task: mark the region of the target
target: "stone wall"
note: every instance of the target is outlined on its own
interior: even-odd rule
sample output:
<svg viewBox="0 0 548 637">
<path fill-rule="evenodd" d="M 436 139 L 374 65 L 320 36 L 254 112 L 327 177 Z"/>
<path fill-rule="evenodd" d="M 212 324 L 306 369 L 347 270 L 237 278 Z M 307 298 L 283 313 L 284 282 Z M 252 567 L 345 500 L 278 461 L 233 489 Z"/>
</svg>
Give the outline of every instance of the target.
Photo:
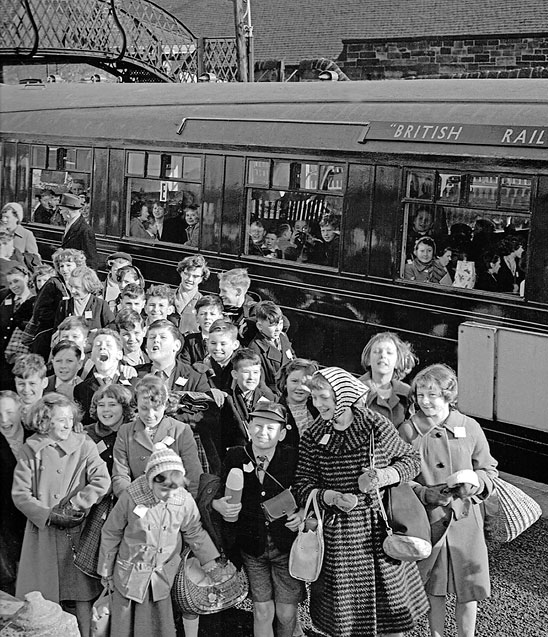
<svg viewBox="0 0 548 637">
<path fill-rule="evenodd" d="M 395 79 L 405 77 L 451 77 L 463 74 L 478 74 L 492 76 L 524 75 L 530 73 L 524 69 L 538 69 L 535 73 L 547 78 L 548 58 L 548 35 L 529 37 L 511 37 L 435 38 L 378 42 L 361 40 L 343 40 L 343 51 L 337 61 L 343 72 L 352 80 L 379 79 Z"/>
</svg>

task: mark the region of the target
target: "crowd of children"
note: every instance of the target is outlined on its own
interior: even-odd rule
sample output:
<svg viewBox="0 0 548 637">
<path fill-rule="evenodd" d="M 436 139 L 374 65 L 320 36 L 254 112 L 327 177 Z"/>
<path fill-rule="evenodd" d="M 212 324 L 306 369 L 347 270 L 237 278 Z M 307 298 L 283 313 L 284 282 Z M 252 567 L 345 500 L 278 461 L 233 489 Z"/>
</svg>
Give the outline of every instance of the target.
<svg viewBox="0 0 548 637">
<path fill-rule="evenodd" d="M 246 569 L 254 611 L 254 635 L 262 637 L 301 635 L 296 609 L 306 594 L 304 585 L 289 575 L 289 550 L 303 517 L 303 502 L 286 516 L 271 521 L 265 514 L 263 504 L 296 483 L 300 445 L 330 413 L 329 401 L 336 401 L 341 387 L 314 384 L 320 369 L 314 361 L 297 357 L 287 334 L 289 323 L 278 305 L 271 301 L 254 302 L 248 294 L 250 282 L 246 269 L 236 269 L 219 274 L 219 295 L 198 290 L 211 273 L 201 255 L 186 257 L 176 268 L 182 281 L 177 289 L 155 284 L 147 288 L 129 253 L 117 252 L 107 259 L 109 271 L 103 284 L 79 251 L 70 249 L 53 254 L 54 270 L 41 273 L 52 278 L 31 284 L 25 266 L 15 266 L 7 275 L 9 290 L 0 297 L 0 321 L 6 328 L 2 359 L 3 380 L 0 395 L 2 506 L 2 590 L 20 595 L 33 589 L 75 611 L 83 637 L 90 635 L 90 609 L 103 584 L 113 593 L 113 629 L 117 637 L 141 635 L 175 636 L 175 622 L 170 593 L 185 540 L 214 582 L 232 576 L 231 560 Z M 375 414 L 399 430 L 421 470 L 413 485 L 437 528 L 445 521 L 444 545 L 423 573 L 431 605 L 432 636 L 443 636 L 444 599 L 447 592 L 457 592 L 457 618 L 463 637 L 474 635 L 475 602 L 489 594 L 487 562 L 476 505 L 491 492 L 496 466 L 478 424 L 455 411 L 456 377 L 450 369 L 438 366 L 421 371 L 411 387 L 402 381 L 418 362 L 410 345 L 389 332 L 373 336 L 362 352 L 363 377 L 352 380 L 352 409 Z M 97 530 L 96 573 L 87 574 L 73 565 L 81 535 L 100 502 L 111 503 Z M 449 476 L 432 467 L 432 457 L 445 453 L 447 467 L 477 471 L 480 486 L 450 493 L 436 488 Z M 215 474 L 217 492 L 210 504 L 211 513 L 224 528 L 222 545 L 201 518 L 196 503 L 202 474 Z M 452 557 L 463 541 L 476 544 L 477 573 L 465 575 Z M 230 469 L 241 469 L 245 481 L 240 504 L 234 504 L 223 494 Z M 329 501 L 329 490 L 320 489 L 320 505 L 327 515 L 349 515 L 350 508 Z M 450 444 L 442 448 L 428 435 L 435 429 L 443 439 L 467 438 L 453 458 Z M 186 637 L 198 635 L 198 617 L 183 615 L 182 623 Z M 351 627 L 329 626 L 332 636 L 359 635 Z M 311 588 L 316 598 L 327 583 L 320 581 Z M 313 618 L 322 630 L 322 615 Z M 461 521 L 473 515 L 475 524 Z M 351 493 L 361 494 L 358 482 Z"/>
</svg>

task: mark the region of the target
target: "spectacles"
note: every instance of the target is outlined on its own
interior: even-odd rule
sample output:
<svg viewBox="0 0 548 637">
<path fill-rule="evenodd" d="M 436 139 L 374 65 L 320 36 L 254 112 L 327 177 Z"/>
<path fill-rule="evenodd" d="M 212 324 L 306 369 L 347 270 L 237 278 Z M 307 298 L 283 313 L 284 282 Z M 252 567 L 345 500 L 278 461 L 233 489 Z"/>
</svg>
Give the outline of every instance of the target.
<svg viewBox="0 0 548 637">
<path fill-rule="evenodd" d="M 154 476 L 153 481 L 155 483 L 160 484 L 165 488 L 174 490 L 179 488 L 183 485 L 182 484 L 178 484 L 174 482 L 167 482 L 166 483 L 167 479 L 164 475 L 161 474 Z"/>
</svg>

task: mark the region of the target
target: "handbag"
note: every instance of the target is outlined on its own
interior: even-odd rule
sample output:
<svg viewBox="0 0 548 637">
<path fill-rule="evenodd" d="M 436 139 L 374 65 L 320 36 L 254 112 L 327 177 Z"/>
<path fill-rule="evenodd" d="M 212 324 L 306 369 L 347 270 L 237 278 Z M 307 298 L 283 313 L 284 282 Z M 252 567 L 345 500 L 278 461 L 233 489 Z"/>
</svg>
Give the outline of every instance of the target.
<svg viewBox="0 0 548 637">
<path fill-rule="evenodd" d="M 386 506 L 382 498 L 378 486 L 376 491 L 380 509 L 380 513 L 385 525 L 387 536 L 383 542 L 383 549 L 386 555 L 396 560 L 410 562 L 420 561 L 429 557 L 432 551 L 430 523 L 425 508 L 410 485 L 406 482 L 386 488 Z M 373 433 L 370 435 L 370 466 L 374 469 L 375 462 L 374 439 Z"/>
<path fill-rule="evenodd" d="M 287 488 L 275 496 L 261 503 L 261 507 L 266 518 L 270 523 L 294 512 L 298 509 L 297 504 L 291 490 Z"/>
<path fill-rule="evenodd" d="M 181 562 L 172 587 L 172 599 L 182 613 L 200 614 L 210 614 L 231 608 L 245 599 L 248 593 L 248 581 L 244 570 L 236 571 L 232 577 L 221 583 L 213 583 L 209 577 L 202 568 L 197 558 L 193 556 L 191 550 L 187 547 L 183 552 Z"/>
<path fill-rule="evenodd" d="M 493 480 L 494 486 L 492 494 L 484 501 L 485 523 L 485 534 L 487 539 L 502 542 L 510 542 L 535 523 L 542 516 L 542 509 L 536 501 L 520 489 L 496 476 Z"/>
<path fill-rule="evenodd" d="M 91 621 L 91 637 L 110 637 L 111 604 L 111 594 L 106 587 L 92 606 Z"/>
<path fill-rule="evenodd" d="M 324 552 L 323 523 L 323 516 L 320 512 L 317 500 L 318 489 L 313 489 L 308 496 L 304 512 L 304 518 L 299 527 L 297 536 L 292 545 L 289 557 L 289 573 L 293 578 L 310 583 L 317 580 L 322 568 Z M 316 528 L 311 528 L 307 523 L 313 512 L 317 523 Z M 311 506 L 313 510 L 309 513 Z"/>
<path fill-rule="evenodd" d="M 103 498 L 100 502 L 92 506 L 88 515 L 85 521 L 74 557 L 74 563 L 76 567 L 87 575 L 91 577 L 99 579 L 101 577 L 97 573 L 98 560 L 102 528 L 114 505 L 114 498 L 111 493 Z"/>
</svg>

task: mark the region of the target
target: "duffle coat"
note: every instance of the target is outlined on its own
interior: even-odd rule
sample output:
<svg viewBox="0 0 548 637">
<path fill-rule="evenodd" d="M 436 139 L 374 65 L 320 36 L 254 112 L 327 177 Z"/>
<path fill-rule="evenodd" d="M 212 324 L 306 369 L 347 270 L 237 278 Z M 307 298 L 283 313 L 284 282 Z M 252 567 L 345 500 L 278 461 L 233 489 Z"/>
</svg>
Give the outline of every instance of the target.
<svg viewBox="0 0 548 637">
<path fill-rule="evenodd" d="M 72 544 L 77 547 L 82 525 L 68 529 L 46 525 L 51 509 L 56 505 L 70 501 L 75 507 L 86 512 L 107 493 L 110 487 L 110 479 L 106 465 L 99 455 L 95 444 L 88 436 L 72 432 L 66 441 L 54 442 L 48 435 L 34 434 L 24 443 L 14 474 L 12 497 L 15 505 L 28 519 L 26 526 L 16 587 L 16 596 L 22 598 L 30 591 L 39 590 L 46 599 L 57 602 L 61 600 L 91 600 L 99 593 L 96 580 L 86 576 L 73 565 Z"/>
<path fill-rule="evenodd" d="M 427 611 L 428 603 L 416 564 L 396 561 L 385 554 L 382 547 L 386 534 L 376 499 L 360 492 L 357 481 L 364 469 L 369 467 L 369 439 L 374 432 L 376 468 L 391 466 L 396 469 L 402 481 L 409 481 L 418 473 L 420 466 L 418 453 L 400 439 L 394 426 L 384 417 L 368 409 L 355 409 L 352 424 L 344 431 L 335 430 L 331 422 L 319 421 L 304 432 L 301 438 L 295 482 L 295 488 L 300 504 L 304 504 L 312 489 L 317 487 L 320 505 L 326 512 L 324 523 L 325 554 L 320 578 L 311 585 L 310 612 L 314 625 L 331 637 L 375 637 L 380 633 L 402 632 L 412 629 L 418 617 Z M 322 498 L 327 489 L 358 495 L 358 505 L 348 513 L 326 506 Z"/>
<path fill-rule="evenodd" d="M 114 495 L 119 498 L 122 492 L 130 485 L 131 481 L 144 474 L 150 456 L 154 450 L 154 444 L 162 442 L 177 453 L 182 459 L 189 485 L 189 491 L 194 496 L 198 490 L 199 478 L 203 471 L 198 454 L 196 442 L 192 431 L 189 425 L 166 415 L 155 428 L 153 441 L 145 430 L 145 426 L 139 418 L 120 427 L 113 449 L 113 474 L 112 483 Z"/>
<path fill-rule="evenodd" d="M 141 603 L 145 600 L 150 585 L 153 602 L 168 598 L 181 560 L 180 556 L 182 545 L 180 532 L 201 564 L 217 558 L 220 554 L 202 525 L 198 508 L 190 493 L 183 488 L 177 489 L 166 502 L 156 499 L 146 480 L 146 476 L 141 476 L 122 494 L 103 526 L 98 571 L 101 576 L 113 576 L 115 587 L 123 597 Z"/>
<path fill-rule="evenodd" d="M 492 479 L 497 476 L 497 462 L 491 455 L 486 437 L 477 421 L 453 409 L 444 423 L 436 426 L 420 411 L 399 427 L 400 436 L 416 448 L 421 458 L 421 472 L 416 479 L 414 489 L 423 502 L 426 487 L 444 484 L 449 476 L 456 471 L 470 469 L 475 471 L 483 488 L 482 494 L 464 500 L 455 499 L 447 506 L 434 506 L 425 504 L 431 526 L 433 550 L 429 558 L 418 563 L 428 594 L 444 596 L 448 593 L 456 593 L 458 602 L 478 601 L 490 596 L 489 567 L 487 549 L 483 529 L 483 513 L 481 502 L 491 494 L 493 487 Z"/>
</svg>

